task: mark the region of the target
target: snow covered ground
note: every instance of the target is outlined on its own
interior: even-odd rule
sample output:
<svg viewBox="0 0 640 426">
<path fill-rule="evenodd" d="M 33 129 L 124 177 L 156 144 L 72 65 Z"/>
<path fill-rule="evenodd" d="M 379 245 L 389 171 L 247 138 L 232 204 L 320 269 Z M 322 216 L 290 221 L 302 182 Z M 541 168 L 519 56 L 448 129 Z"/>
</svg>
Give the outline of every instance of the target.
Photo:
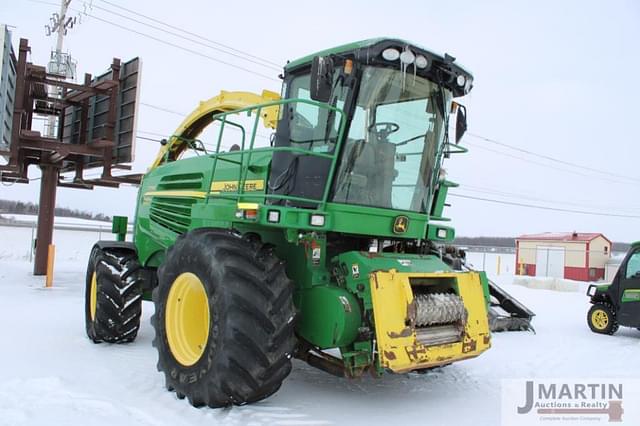
<svg viewBox="0 0 640 426">
<path fill-rule="evenodd" d="M 296 360 L 292 373 L 277 394 L 265 401 L 249 406 L 220 409 L 196 409 L 164 389 L 163 376 L 155 370 L 156 354 L 150 343 L 154 334 L 148 320 L 154 310 L 152 304 L 145 302 L 142 326 L 137 341 L 128 345 L 92 344 L 84 335 L 83 299 L 86 258 L 95 234 L 64 230 L 55 235 L 58 248 L 54 288 L 43 289 L 43 278 L 31 276 L 31 265 L 21 254 L 8 256 L 13 247 L 20 252 L 20 236 L 6 226 L 0 229 L 0 296 L 0 337 L 0 425 L 200 425 L 204 424 L 247 425 L 401 424 L 448 425 L 499 425 L 501 413 L 501 379 L 582 378 L 640 378 L 640 369 L 630 369 L 627 360 L 637 359 L 640 352 L 640 331 L 622 328 L 613 338 L 590 333 L 585 320 L 589 304 L 584 292 L 572 293 L 527 288 L 508 284 L 514 277 L 503 273 L 497 279 L 508 291 L 537 313 L 534 323 L 537 333 L 503 333 L 494 335 L 493 348 L 478 358 L 462 362 L 424 374 L 387 375 L 380 379 L 366 377 L 356 380 L 338 379 Z M 632 406 L 628 402 L 624 409 L 630 412 Z"/>
</svg>

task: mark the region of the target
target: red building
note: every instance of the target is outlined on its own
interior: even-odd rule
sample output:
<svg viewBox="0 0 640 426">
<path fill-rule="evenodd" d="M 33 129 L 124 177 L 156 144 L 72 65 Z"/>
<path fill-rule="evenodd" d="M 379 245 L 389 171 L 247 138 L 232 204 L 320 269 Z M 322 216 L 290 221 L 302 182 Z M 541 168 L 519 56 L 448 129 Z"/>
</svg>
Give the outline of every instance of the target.
<svg viewBox="0 0 640 426">
<path fill-rule="evenodd" d="M 516 268 L 517 274 L 522 275 L 563 278 L 582 281 L 595 281 L 605 278 L 605 266 L 611 255 L 611 241 L 600 233 L 586 233 L 568 232 L 566 233 L 545 233 L 519 236 L 516 240 Z"/>
</svg>

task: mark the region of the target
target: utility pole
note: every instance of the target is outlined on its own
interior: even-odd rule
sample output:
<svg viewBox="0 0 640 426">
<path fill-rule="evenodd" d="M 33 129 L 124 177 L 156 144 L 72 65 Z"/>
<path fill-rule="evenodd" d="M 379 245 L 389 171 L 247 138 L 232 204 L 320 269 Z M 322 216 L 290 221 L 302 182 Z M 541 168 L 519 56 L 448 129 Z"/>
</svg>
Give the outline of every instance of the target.
<svg viewBox="0 0 640 426">
<path fill-rule="evenodd" d="M 34 267 L 34 275 L 46 275 L 47 267 L 51 244 L 53 239 L 53 230 L 57 187 L 60 168 L 54 161 L 44 161 L 40 165 L 42 175 L 40 189 L 37 232 Z M 63 55 L 62 50 L 64 39 L 68 28 L 72 28 L 75 20 L 67 17 L 67 9 L 72 0 L 61 0 L 59 15 L 54 13 L 50 19 L 52 26 L 46 25 L 48 36 L 57 33 L 56 47 L 51 56 L 51 60 L 48 67 L 49 72 L 58 76 L 60 80 L 64 80 L 74 75 L 73 64 L 68 55 Z M 60 129 L 56 129 L 56 124 L 60 125 L 59 117 L 50 114 L 47 122 L 46 137 L 57 140 Z M 49 90 L 50 98 L 61 99 L 60 88 L 51 85 Z"/>
<path fill-rule="evenodd" d="M 52 16 L 53 32 L 57 32 L 57 38 L 55 52 L 52 58 L 52 62 L 55 62 L 55 69 L 59 71 L 62 69 L 62 51 L 64 40 L 67 30 L 65 23 L 67 20 L 66 16 L 69 4 L 71 3 L 71 0 L 61 0 L 60 11 L 59 15 L 56 20 L 55 14 L 53 18 Z M 47 137 L 56 137 L 56 116 L 48 116 L 48 122 Z M 59 98 L 58 88 L 50 88 L 50 94 L 52 98 Z M 50 63 L 50 73 L 52 67 Z"/>
</svg>

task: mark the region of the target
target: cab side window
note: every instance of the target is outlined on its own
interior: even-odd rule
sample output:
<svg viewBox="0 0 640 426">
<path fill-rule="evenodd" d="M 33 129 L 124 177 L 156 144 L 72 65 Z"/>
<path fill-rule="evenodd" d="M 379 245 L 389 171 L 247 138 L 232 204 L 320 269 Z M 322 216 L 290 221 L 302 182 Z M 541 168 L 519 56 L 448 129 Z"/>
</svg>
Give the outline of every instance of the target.
<svg viewBox="0 0 640 426">
<path fill-rule="evenodd" d="M 640 278 L 640 251 L 636 251 L 629 259 L 627 264 L 626 273 L 626 279 L 633 278 Z"/>
</svg>

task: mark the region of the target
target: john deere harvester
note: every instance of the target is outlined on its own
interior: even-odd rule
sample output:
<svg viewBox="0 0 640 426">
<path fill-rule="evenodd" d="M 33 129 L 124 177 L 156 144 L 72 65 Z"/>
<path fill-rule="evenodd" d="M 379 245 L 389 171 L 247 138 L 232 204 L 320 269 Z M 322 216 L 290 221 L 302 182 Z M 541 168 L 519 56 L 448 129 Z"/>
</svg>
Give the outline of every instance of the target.
<svg viewBox="0 0 640 426">
<path fill-rule="evenodd" d="M 474 78 L 449 55 L 440 56 L 411 43 L 393 39 L 374 39 L 337 47 L 288 63 L 284 70 L 282 96 L 265 90 L 261 95 L 242 92 L 224 92 L 200 104 L 166 142 L 140 185 L 133 242 L 122 241 L 127 225 L 120 219 L 113 224 L 121 242 L 98 242 L 93 249 L 87 272 L 86 332 L 94 342 L 131 342 L 139 329 L 142 298 L 151 297 L 156 308 L 152 320 L 160 370 L 165 374 L 167 388 L 196 406 L 216 407 L 262 400 L 277 391 L 290 371 L 293 356 L 335 375 L 347 377 L 419 371 L 478 356 L 492 345 L 488 317 L 492 296 L 485 273 L 463 270 L 463 258 L 457 250 L 444 246 L 455 238 L 443 215 L 448 190 L 457 185 L 446 179 L 442 163 L 452 154 L 466 151 L 458 143 L 466 128 L 466 109 L 453 99 L 469 94 Z M 200 134 L 212 124 L 216 130 L 214 140 L 200 141 Z M 258 146 L 257 136 L 265 132 L 272 132 L 265 146 Z M 492 289 L 495 304 L 509 297 Z M 230 150 L 223 149 L 231 138 L 239 142 Z M 252 120 L 250 125 L 239 124 L 239 118 Z M 506 316 L 522 316 L 515 311 Z"/>
</svg>

